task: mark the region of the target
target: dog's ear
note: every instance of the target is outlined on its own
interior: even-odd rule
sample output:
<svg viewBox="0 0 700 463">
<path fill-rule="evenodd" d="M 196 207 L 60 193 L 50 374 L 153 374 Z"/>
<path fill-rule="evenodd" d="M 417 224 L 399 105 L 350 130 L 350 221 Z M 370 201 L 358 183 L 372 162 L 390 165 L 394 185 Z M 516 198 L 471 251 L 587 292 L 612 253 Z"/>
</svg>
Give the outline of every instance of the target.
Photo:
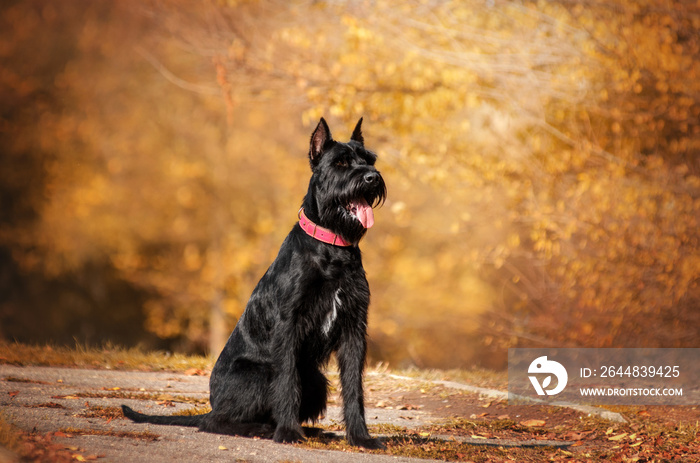
<svg viewBox="0 0 700 463">
<path fill-rule="evenodd" d="M 313 168 L 318 162 L 325 147 L 330 143 L 333 142 L 330 130 L 324 118 L 321 118 L 316 128 L 311 136 L 309 155 L 310 162 Z"/>
<path fill-rule="evenodd" d="M 364 146 L 364 140 L 363 136 L 361 132 L 361 127 L 363 119 L 361 116 L 352 134 L 351 139 L 352 140 L 358 142 L 363 146 Z"/>
</svg>

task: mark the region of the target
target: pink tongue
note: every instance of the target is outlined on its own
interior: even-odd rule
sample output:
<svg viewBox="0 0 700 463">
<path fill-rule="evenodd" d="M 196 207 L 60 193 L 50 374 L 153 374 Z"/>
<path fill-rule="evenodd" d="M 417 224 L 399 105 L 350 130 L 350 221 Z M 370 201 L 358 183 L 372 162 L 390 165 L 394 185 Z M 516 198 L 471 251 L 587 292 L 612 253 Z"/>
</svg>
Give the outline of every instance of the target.
<svg viewBox="0 0 700 463">
<path fill-rule="evenodd" d="M 374 217 L 372 208 L 364 199 L 360 199 L 359 201 L 351 203 L 351 209 L 355 215 L 362 224 L 364 228 L 368 229 L 372 227 L 374 223 Z"/>
</svg>

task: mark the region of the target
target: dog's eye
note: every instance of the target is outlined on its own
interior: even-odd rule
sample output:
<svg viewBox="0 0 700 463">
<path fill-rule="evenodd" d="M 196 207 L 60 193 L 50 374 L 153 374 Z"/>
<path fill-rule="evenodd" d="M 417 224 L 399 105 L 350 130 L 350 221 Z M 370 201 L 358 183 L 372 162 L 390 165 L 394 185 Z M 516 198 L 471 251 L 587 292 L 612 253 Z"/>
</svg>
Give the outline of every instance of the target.
<svg viewBox="0 0 700 463">
<path fill-rule="evenodd" d="M 349 167 L 349 164 L 347 160 L 343 159 L 336 161 L 336 166 L 338 167 L 345 168 Z"/>
</svg>

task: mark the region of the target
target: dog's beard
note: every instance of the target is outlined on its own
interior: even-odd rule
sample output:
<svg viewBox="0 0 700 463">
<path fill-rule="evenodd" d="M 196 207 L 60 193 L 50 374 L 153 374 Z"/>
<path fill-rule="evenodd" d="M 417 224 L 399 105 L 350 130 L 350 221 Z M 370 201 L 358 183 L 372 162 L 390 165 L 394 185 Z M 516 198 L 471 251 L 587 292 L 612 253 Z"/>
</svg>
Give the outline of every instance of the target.
<svg viewBox="0 0 700 463">
<path fill-rule="evenodd" d="M 319 225 L 329 229 L 343 237 L 348 242 L 356 243 L 362 238 L 368 229 L 374 225 L 374 215 L 373 208 L 384 202 L 386 195 L 386 186 L 380 175 L 375 183 L 368 185 L 364 178 L 367 171 L 359 171 L 349 178 L 341 176 L 336 173 L 326 176 L 313 176 L 311 183 L 311 195 L 306 197 L 316 203 L 316 210 L 320 220 Z"/>
</svg>

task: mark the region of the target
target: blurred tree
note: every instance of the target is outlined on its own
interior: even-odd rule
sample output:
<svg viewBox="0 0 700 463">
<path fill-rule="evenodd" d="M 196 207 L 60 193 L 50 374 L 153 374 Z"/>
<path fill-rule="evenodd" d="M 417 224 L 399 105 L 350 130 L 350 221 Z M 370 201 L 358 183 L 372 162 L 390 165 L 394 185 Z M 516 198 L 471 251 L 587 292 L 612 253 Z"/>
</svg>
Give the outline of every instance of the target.
<svg viewBox="0 0 700 463">
<path fill-rule="evenodd" d="M 278 125 L 272 134 L 261 117 L 268 102 L 241 108 L 240 113 L 227 112 L 223 94 L 225 75 L 216 80 L 215 61 L 199 52 L 184 53 L 182 40 L 166 40 L 154 24 L 169 18 L 156 9 L 144 11 L 128 2 L 120 5 L 75 5 L 77 18 L 61 18 L 75 37 L 52 36 L 72 52 L 55 60 L 58 68 L 49 74 L 40 68 L 27 74 L 45 79 L 39 88 L 64 104 L 49 108 L 35 107 L 32 115 L 40 124 L 10 116 L 17 125 L 13 143 L 38 144 L 37 153 L 43 160 L 31 163 L 45 178 L 45 190 L 30 188 L 28 192 L 39 197 L 32 205 L 39 220 L 21 228 L 18 221 L 6 232 L 7 244 L 14 239 L 13 258 L 28 272 L 43 271 L 48 277 L 58 279 L 106 264 L 115 268 L 120 276 L 151 297 L 144 304 L 146 328 L 163 339 L 179 340 L 181 349 L 218 351 L 232 328 L 232 317 L 241 314 L 246 295 L 240 294 L 258 278 L 284 233 L 276 228 L 281 221 L 287 229 L 301 198 L 292 200 L 287 189 L 304 183 L 303 176 L 287 178 L 268 188 L 260 188 L 261 179 L 280 177 L 307 169 L 303 150 L 295 156 L 287 153 L 286 144 L 294 125 Z M 13 14 L 31 16 L 41 12 L 42 3 L 17 5 Z M 30 46 L 13 36 L 16 53 L 9 56 L 12 69 Z M 34 25 L 19 21 L 16 34 L 39 27 L 47 19 L 37 16 Z M 19 185 L 26 185 L 28 176 L 14 170 Z M 103 301 L 102 311 L 114 310 L 116 306 Z M 279 200 L 288 213 L 277 216 Z M 16 192 L 10 192 L 8 202 L 22 197 Z M 219 327 L 218 333 L 210 337 L 210 328 Z M 160 58 L 170 58 L 167 67 Z"/>
<path fill-rule="evenodd" d="M 45 256 L 40 247 L 40 236 L 37 230 L 42 220 L 42 211 L 53 180 L 48 167 L 57 161 L 53 148 L 41 135 L 46 121 L 56 117 L 70 104 L 55 88 L 54 81 L 63 71 L 65 63 L 77 56 L 78 26 L 83 16 L 84 4 L 71 1 L 61 7 L 42 1 L 4 2 L 0 8 L 0 27 L 4 32 L 0 44 L 0 98 L 3 103 L 0 109 L 0 176 L 0 336 L 27 342 L 50 340 L 69 344 L 76 340 L 93 343 L 110 341 L 158 347 L 155 336 L 149 337 L 142 325 L 144 320 L 139 307 L 143 300 L 143 294 L 133 288 L 105 263 L 92 262 L 59 275 L 44 273 L 40 267 Z M 105 11 L 104 6 L 92 6 Z"/>
<path fill-rule="evenodd" d="M 2 117 L 12 136 L 4 138 L 17 176 L 3 177 L 3 201 L 13 204 L 0 236 L 19 266 L 61 277 L 99 261 L 149 296 L 144 305 L 147 329 L 165 339 L 180 339 L 182 348 L 217 351 L 294 219 L 308 176 L 304 153 L 306 133 L 321 115 L 329 117 L 339 136 L 362 115 L 390 189 L 389 200 L 363 246 L 373 293 L 370 327 L 374 357 L 425 366 L 502 365 L 506 347 L 529 345 L 580 346 L 691 346 L 697 338 L 700 266 L 698 219 L 700 215 L 698 58 L 700 15 L 694 3 L 651 0 L 525 2 L 403 1 L 346 2 L 214 1 L 153 1 L 103 5 L 71 3 L 79 20 L 63 19 L 63 11 L 18 3 L 2 11 L 9 31 L 4 47 L 3 95 L 18 102 Z M 75 36 L 67 54 L 38 55 L 35 61 L 54 70 L 22 69 L 37 64 L 16 52 L 46 38 L 32 33 L 51 17 L 60 18 Z M 34 22 L 14 16 L 32 10 Z M 22 170 L 24 151 L 35 159 Z M 46 188 L 26 188 L 30 178 Z"/>
<path fill-rule="evenodd" d="M 387 135 L 385 149 L 392 169 L 403 177 L 392 189 L 392 197 L 404 200 L 388 203 L 403 228 L 392 230 L 391 251 L 381 266 L 395 271 L 380 282 L 400 287 L 411 303 L 396 308 L 400 296 L 380 300 L 377 318 L 400 322 L 378 324 L 401 343 L 417 339 L 413 326 L 422 326 L 422 314 L 441 313 L 438 330 L 427 327 L 416 343 L 427 346 L 439 332 L 451 331 L 454 344 L 464 342 L 444 320 L 459 319 L 484 305 L 492 307 L 484 316 L 485 342 L 501 348 L 518 345 L 691 345 L 698 334 L 697 312 L 700 265 L 698 250 L 699 180 L 697 176 L 698 92 L 698 5 L 688 3 L 620 1 L 614 2 L 491 2 L 411 2 L 335 3 L 323 9 L 324 16 L 339 16 L 343 27 L 309 19 L 272 32 L 275 50 L 269 57 L 278 73 L 293 76 L 316 106 L 305 113 L 306 122 L 328 113 L 350 121 L 358 112 L 367 114 L 371 124 Z M 475 263 L 483 276 L 501 295 L 500 304 L 490 292 L 475 293 L 467 280 Z M 418 349 L 431 363 L 454 360 L 454 350 Z M 434 291 L 426 302 L 415 288 L 439 288 L 443 277 L 452 291 Z M 416 253 L 410 248 L 419 243 L 424 252 Z"/>
</svg>

